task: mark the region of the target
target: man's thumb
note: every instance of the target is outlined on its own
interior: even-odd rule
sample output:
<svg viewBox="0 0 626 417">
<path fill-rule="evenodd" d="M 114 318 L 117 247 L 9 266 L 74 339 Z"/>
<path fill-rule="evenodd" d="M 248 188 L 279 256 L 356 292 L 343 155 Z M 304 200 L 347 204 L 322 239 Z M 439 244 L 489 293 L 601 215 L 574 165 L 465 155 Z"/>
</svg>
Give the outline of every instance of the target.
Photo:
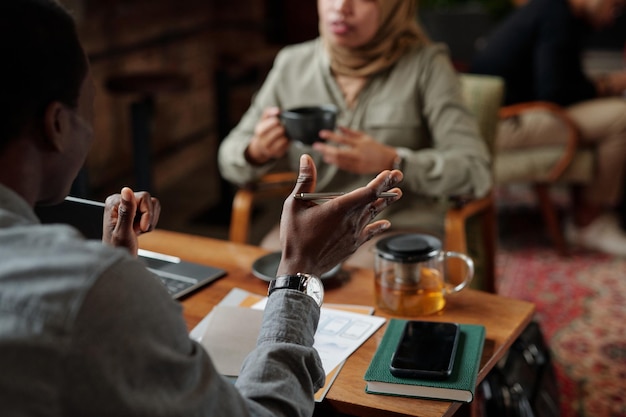
<svg viewBox="0 0 626 417">
<path fill-rule="evenodd" d="M 134 193 L 130 188 L 124 187 L 121 191 L 121 196 L 120 203 L 118 209 L 118 217 L 117 228 L 120 229 L 131 227 L 134 220 L 135 210 Z"/>
<path fill-rule="evenodd" d="M 316 182 L 316 168 L 313 160 L 310 155 L 306 154 L 302 154 L 300 158 L 299 170 L 299 174 L 294 189 L 294 194 L 313 192 L 315 190 Z"/>
</svg>

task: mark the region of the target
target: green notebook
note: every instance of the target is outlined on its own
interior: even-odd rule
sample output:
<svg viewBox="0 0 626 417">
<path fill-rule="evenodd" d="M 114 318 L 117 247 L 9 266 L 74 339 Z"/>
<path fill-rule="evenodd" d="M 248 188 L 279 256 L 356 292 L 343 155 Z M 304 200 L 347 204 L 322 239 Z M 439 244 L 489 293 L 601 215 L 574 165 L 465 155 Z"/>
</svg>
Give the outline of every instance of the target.
<svg viewBox="0 0 626 417">
<path fill-rule="evenodd" d="M 480 325 L 460 324 L 460 337 L 453 369 L 451 376 L 445 380 L 435 380 L 400 378 L 394 377 L 389 370 L 391 358 L 398 343 L 406 320 L 390 319 L 387 329 L 375 354 L 363 378 L 367 381 L 366 393 L 417 397 L 453 401 L 471 402 L 474 396 L 477 378 L 485 337 L 485 327 Z"/>
</svg>

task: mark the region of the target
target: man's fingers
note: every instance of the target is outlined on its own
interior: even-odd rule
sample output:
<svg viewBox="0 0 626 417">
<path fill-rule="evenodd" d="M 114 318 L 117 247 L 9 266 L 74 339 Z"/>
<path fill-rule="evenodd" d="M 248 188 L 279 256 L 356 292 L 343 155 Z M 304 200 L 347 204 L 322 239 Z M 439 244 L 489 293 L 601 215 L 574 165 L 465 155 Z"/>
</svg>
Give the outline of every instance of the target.
<svg viewBox="0 0 626 417">
<path fill-rule="evenodd" d="M 400 188 L 395 188 L 388 190 L 388 191 L 397 195 L 394 197 L 380 197 L 375 201 L 371 205 L 371 210 L 375 212 L 375 216 L 379 214 L 395 201 L 399 200 L 402 196 L 402 192 Z"/>
<path fill-rule="evenodd" d="M 402 181 L 403 177 L 402 171 L 397 170 L 390 171 L 384 171 L 379 174 L 368 184 L 368 188 L 372 187 L 376 190 L 376 194 L 378 195 L 383 192 L 387 191 L 396 186 Z"/>
<path fill-rule="evenodd" d="M 386 231 L 391 227 L 391 223 L 387 220 L 380 220 L 375 222 L 368 224 L 363 228 L 359 236 L 359 239 L 357 244 L 357 248 L 361 246 L 364 243 L 370 240 L 374 237 Z"/>
<path fill-rule="evenodd" d="M 152 202 L 149 198 L 141 198 L 140 196 L 139 201 L 138 214 L 140 215 L 139 226 L 140 232 L 148 232 L 152 230 L 153 226 L 152 215 L 153 211 Z"/>
<path fill-rule="evenodd" d="M 396 201 L 402 197 L 402 191 L 395 186 L 402 181 L 403 176 L 401 172 L 397 170 L 391 171 L 384 171 L 378 175 L 366 186 L 353 191 L 342 197 L 352 199 L 352 204 L 355 205 L 359 202 L 364 203 L 371 203 L 368 207 L 372 210 L 376 210 L 378 213 L 387 206 Z M 378 198 L 380 194 L 389 191 L 398 194 L 394 197 Z"/>
<path fill-rule="evenodd" d="M 137 192 L 132 196 L 137 205 L 135 216 L 133 223 L 133 230 L 138 234 L 150 232 L 152 230 L 157 226 L 161 208 L 159 199 L 150 196 L 149 192 Z"/>
</svg>

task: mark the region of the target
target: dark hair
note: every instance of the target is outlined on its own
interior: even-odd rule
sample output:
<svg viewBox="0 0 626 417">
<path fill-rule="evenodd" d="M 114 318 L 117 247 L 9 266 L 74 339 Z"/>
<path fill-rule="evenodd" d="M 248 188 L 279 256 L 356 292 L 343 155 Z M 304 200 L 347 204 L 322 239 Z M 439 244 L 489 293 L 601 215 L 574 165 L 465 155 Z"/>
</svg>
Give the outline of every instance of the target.
<svg viewBox="0 0 626 417">
<path fill-rule="evenodd" d="M 64 8 L 54 0 L 1 0 L 0 5 L 0 56 L 2 60 L 0 67 L 0 150 L 13 138 L 20 134 L 30 125 L 36 125 L 43 116 L 45 109 L 51 102 L 58 101 L 72 108 L 76 108 L 81 86 L 87 71 L 87 60 L 79 41 L 74 20 Z"/>
</svg>

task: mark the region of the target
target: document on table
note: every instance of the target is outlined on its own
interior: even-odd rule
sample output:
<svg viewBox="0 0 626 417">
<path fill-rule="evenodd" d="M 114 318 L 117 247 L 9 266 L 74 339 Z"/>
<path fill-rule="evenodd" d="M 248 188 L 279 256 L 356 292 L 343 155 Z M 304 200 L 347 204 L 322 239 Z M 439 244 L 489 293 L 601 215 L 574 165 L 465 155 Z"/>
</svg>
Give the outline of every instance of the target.
<svg viewBox="0 0 626 417">
<path fill-rule="evenodd" d="M 203 345 L 222 374 L 236 376 L 245 356 L 254 348 L 259 330 L 262 314 L 251 311 L 242 311 L 237 309 L 261 311 L 265 307 L 266 298 L 240 289 L 234 289 L 189 333 L 191 337 Z M 320 356 L 327 379 L 325 387 L 316 394 L 316 401 L 322 400 L 345 360 L 385 322 L 384 318 L 372 316 L 373 308 L 368 306 L 333 304 L 325 304 L 321 309 L 319 325 L 315 337 L 314 345 Z"/>
</svg>

